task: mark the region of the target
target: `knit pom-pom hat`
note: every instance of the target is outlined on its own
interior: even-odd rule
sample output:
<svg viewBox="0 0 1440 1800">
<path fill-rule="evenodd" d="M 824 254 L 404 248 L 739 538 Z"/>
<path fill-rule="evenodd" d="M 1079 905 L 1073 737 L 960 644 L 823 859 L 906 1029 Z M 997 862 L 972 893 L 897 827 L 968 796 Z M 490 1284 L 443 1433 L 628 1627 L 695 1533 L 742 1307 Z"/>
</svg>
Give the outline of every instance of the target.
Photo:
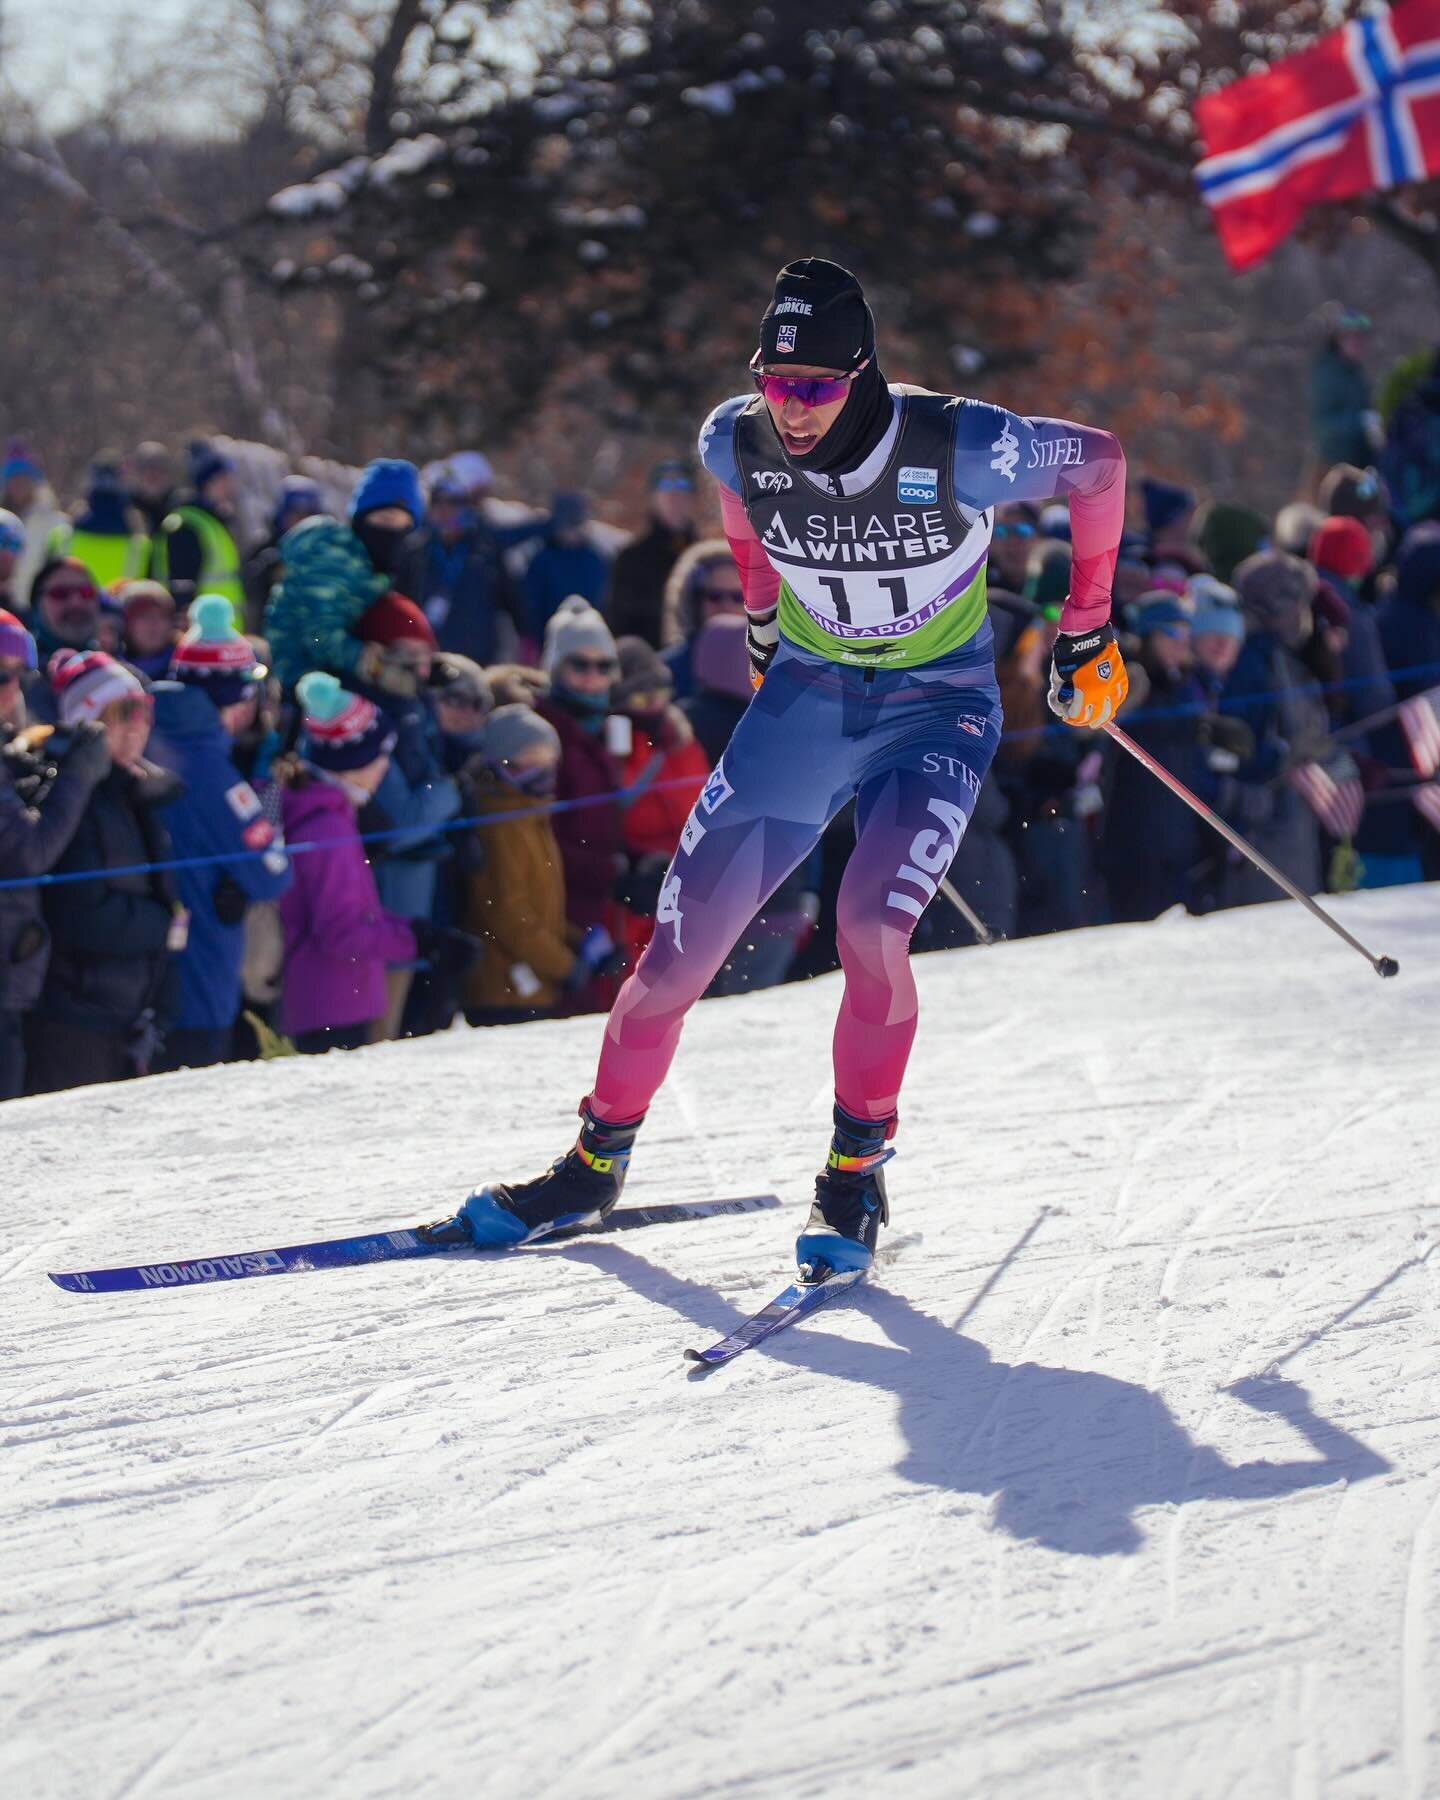
<svg viewBox="0 0 1440 1800">
<path fill-rule="evenodd" d="M 301 677 L 295 690 L 303 713 L 302 755 L 317 767 L 333 772 L 351 771 L 365 767 L 393 749 L 397 737 L 390 718 L 368 700 L 345 689 L 332 673 L 313 671 Z"/>
</svg>

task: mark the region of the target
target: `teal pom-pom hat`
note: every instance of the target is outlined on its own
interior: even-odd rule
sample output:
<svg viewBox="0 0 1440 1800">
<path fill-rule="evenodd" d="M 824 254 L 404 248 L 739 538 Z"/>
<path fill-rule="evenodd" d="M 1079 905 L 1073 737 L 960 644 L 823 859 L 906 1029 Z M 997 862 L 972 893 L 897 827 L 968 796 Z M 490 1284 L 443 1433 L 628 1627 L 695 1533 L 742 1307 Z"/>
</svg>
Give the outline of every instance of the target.
<svg viewBox="0 0 1440 1800">
<path fill-rule="evenodd" d="M 367 699 L 344 688 L 332 674 L 313 671 L 301 677 L 295 689 L 303 712 L 302 756 L 319 768 L 338 773 L 364 768 L 393 749 L 397 736 L 390 718 Z"/>
</svg>

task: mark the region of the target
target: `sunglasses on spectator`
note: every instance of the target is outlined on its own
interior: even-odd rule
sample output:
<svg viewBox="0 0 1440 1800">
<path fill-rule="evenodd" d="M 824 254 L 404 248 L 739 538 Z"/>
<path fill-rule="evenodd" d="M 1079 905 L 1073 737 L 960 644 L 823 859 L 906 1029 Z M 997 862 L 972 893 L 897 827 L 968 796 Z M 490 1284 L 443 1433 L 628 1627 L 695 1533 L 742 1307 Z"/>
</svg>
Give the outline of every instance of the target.
<svg viewBox="0 0 1440 1800">
<path fill-rule="evenodd" d="M 744 596 L 742 590 L 723 586 L 702 586 L 696 590 L 699 598 L 703 601 L 743 604 Z"/>
<path fill-rule="evenodd" d="M 45 589 L 43 598 L 63 603 L 67 601 L 95 601 L 99 599 L 98 591 L 93 585 L 85 584 L 57 585 L 52 584 Z"/>
<path fill-rule="evenodd" d="M 998 523 L 993 527 L 992 537 L 997 540 L 1009 537 L 1030 538 L 1036 535 L 1035 525 L 1023 521 Z"/>
<path fill-rule="evenodd" d="M 837 377 L 802 378 L 768 373 L 758 365 L 758 351 L 750 366 L 756 388 L 770 404 L 780 406 L 792 395 L 808 408 L 829 404 L 845 397 L 851 384 L 869 363 L 869 357 L 855 369 Z"/>
<path fill-rule="evenodd" d="M 615 673 L 618 667 L 616 660 L 611 658 L 594 658 L 582 656 L 571 656 L 566 659 L 567 665 L 576 671 L 604 675 Z"/>
<path fill-rule="evenodd" d="M 21 667 L 8 667 L 0 666 L 0 688 L 19 683 L 22 677 L 23 671 Z"/>
</svg>

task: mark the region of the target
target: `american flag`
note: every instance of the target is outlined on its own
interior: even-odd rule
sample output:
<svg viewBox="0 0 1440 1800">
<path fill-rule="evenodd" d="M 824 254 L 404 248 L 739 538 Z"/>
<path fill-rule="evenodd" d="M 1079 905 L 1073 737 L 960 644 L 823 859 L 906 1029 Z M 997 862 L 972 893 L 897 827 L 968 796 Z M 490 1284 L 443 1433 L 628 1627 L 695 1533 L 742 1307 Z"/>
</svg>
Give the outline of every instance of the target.
<svg viewBox="0 0 1440 1800">
<path fill-rule="evenodd" d="M 1311 761 L 1299 765 L 1289 773 L 1289 783 L 1315 814 L 1325 831 L 1337 839 L 1351 839 L 1359 827 L 1364 808 L 1365 797 L 1363 785 L 1353 760 L 1347 755 L 1332 757 L 1327 766 Z"/>
<path fill-rule="evenodd" d="M 1412 803 L 1425 819 L 1436 831 L 1440 833 L 1440 783 L 1430 781 L 1412 791 Z"/>
<path fill-rule="evenodd" d="M 1237 271 L 1259 262 L 1288 235 L 1311 205 L 1424 180 L 1440 171 L 1440 0 L 1405 0 L 1402 4 L 1352 20 L 1300 53 L 1199 99 L 1194 110 L 1207 153 L 1195 171 L 1201 195 L 1210 208 L 1226 255 Z"/>
<path fill-rule="evenodd" d="M 1420 777 L 1428 779 L 1440 768 L 1440 709 L 1440 686 L 1405 701 L 1398 709 L 1397 719 L 1403 733 L 1415 771 Z"/>
</svg>

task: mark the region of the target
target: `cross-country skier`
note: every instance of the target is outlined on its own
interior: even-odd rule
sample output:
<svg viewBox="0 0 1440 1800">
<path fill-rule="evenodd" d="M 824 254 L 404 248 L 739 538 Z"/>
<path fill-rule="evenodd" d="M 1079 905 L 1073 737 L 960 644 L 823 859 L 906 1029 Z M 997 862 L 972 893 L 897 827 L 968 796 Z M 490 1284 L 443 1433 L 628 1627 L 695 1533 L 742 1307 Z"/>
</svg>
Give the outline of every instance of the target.
<svg viewBox="0 0 1440 1800">
<path fill-rule="evenodd" d="M 701 429 L 700 457 L 718 484 L 725 528 L 743 577 L 756 693 L 691 814 L 661 889 L 653 940 L 610 1011 L 594 1089 L 581 1104 L 582 1129 L 574 1147 L 536 1180 L 477 1188 L 454 1219 L 429 1229 L 444 1240 L 506 1247 L 605 1216 L 619 1199 L 636 1134 L 673 1058 L 683 1022 L 748 922 L 848 800 L 856 800 L 857 841 L 839 892 L 837 937 L 846 981 L 834 1038 L 835 1132 L 796 1257 L 815 1274 L 867 1268 L 888 1209 L 882 1173 L 918 1013 L 909 938 L 953 859 L 1000 738 L 1002 718 L 986 606 L 986 557 L 997 504 L 1069 496 L 1073 547 L 1071 587 L 1054 648 L 1049 705 L 1068 725 L 1100 727 L 1124 701 L 1128 682 L 1110 622 L 1111 585 L 1124 515 L 1125 459 L 1110 433 L 1053 418 L 1023 418 L 991 404 L 885 382 L 877 359 L 873 318 L 857 278 L 836 264 L 811 257 L 780 270 L 751 367 L 757 391 L 723 401 Z"/>
</svg>

